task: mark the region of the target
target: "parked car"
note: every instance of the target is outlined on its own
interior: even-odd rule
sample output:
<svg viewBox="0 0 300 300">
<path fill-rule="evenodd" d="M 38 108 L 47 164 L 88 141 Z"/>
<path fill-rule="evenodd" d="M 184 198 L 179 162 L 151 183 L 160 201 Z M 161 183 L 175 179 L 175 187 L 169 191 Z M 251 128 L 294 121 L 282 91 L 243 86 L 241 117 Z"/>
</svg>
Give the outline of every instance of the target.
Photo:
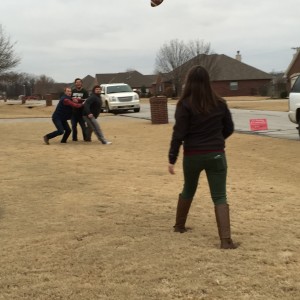
<svg viewBox="0 0 300 300">
<path fill-rule="evenodd" d="M 140 102 L 139 95 L 133 91 L 131 87 L 127 84 L 123 83 L 115 83 L 113 84 L 101 84 L 102 92 L 101 90 L 102 106 L 103 110 L 107 112 L 112 112 L 116 113 L 116 112 L 132 110 L 135 112 L 140 112 Z"/>
<path fill-rule="evenodd" d="M 299 125 L 298 126 L 297 128 L 299 133 L 299 138 L 300 136 L 300 74 L 298 74 L 298 76 L 293 85 L 289 95 L 289 111 L 288 116 L 291 122 L 292 122 Z"/>
</svg>

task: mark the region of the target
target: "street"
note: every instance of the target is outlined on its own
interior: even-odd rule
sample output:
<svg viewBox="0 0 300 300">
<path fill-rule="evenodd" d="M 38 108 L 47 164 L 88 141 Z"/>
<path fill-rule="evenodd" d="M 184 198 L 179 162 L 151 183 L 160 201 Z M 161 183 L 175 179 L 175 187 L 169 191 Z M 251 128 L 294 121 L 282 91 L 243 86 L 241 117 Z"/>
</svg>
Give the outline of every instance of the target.
<svg viewBox="0 0 300 300">
<path fill-rule="evenodd" d="M 297 125 L 290 122 L 288 118 L 288 112 L 268 111 L 249 110 L 239 109 L 231 109 L 231 111 L 236 131 L 250 134 L 254 134 L 267 136 L 285 139 L 299 140 L 299 136 L 296 127 Z M 128 117 L 139 118 L 144 119 L 151 120 L 150 104 L 141 104 L 141 111 L 138 113 L 128 112 L 120 115 Z M 267 130 L 253 131 L 250 130 L 250 119 L 266 119 L 268 128 Z M 170 123 L 174 123 L 174 114 L 176 105 L 172 104 L 168 104 L 168 118 Z"/>
</svg>

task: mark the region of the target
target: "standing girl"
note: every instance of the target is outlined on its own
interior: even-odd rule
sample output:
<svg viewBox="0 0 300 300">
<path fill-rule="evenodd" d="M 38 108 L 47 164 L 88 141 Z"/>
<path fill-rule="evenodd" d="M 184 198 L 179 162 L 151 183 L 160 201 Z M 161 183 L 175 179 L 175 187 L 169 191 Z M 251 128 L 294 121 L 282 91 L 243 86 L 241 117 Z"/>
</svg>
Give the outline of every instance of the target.
<svg viewBox="0 0 300 300">
<path fill-rule="evenodd" d="M 225 139 L 229 137 L 234 131 L 234 126 L 230 112 L 225 101 L 214 93 L 211 87 L 209 75 L 205 68 L 200 66 L 196 66 L 191 68 L 187 76 L 183 92 L 177 104 L 175 115 L 175 123 L 169 153 L 169 172 L 174 175 L 174 168 L 178 155 L 180 147 L 183 143 L 184 154 L 183 159 L 184 185 L 179 197 L 177 206 L 176 221 L 173 231 L 182 233 L 187 231 L 185 225 L 187 217 L 192 201 L 197 189 L 200 173 L 205 170 L 210 190 L 211 195 L 215 208 L 215 212 L 219 235 L 222 249 L 234 249 L 236 247 L 231 238 L 229 208 L 227 201 L 226 188 L 227 166 L 225 152 Z"/>
</svg>

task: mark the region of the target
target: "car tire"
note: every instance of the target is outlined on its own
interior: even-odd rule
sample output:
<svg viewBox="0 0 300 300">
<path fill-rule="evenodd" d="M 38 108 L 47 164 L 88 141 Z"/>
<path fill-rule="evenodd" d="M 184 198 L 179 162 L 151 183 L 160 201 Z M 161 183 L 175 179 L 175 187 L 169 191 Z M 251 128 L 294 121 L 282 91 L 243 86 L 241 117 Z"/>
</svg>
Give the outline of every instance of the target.
<svg viewBox="0 0 300 300">
<path fill-rule="evenodd" d="M 107 102 L 106 101 L 105 107 L 106 113 L 110 113 L 111 111 Z"/>
<path fill-rule="evenodd" d="M 134 112 L 140 112 L 140 108 L 134 108 Z"/>
</svg>

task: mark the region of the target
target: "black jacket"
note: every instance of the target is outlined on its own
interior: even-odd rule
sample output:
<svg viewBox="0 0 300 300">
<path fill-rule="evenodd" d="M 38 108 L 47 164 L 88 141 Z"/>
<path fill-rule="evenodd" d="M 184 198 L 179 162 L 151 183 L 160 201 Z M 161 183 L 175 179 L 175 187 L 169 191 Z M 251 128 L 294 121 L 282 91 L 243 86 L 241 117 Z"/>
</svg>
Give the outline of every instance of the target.
<svg viewBox="0 0 300 300">
<path fill-rule="evenodd" d="M 87 98 L 87 99 L 84 104 L 83 112 L 83 116 L 86 116 L 90 114 L 93 114 L 96 119 L 99 115 L 101 111 L 102 102 L 101 97 L 100 95 L 95 94 L 91 94 L 91 96 Z"/>
<path fill-rule="evenodd" d="M 178 102 L 175 113 L 175 120 L 176 122 L 173 128 L 173 133 L 169 153 L 169 163 L 173 164 L 176 162 L 180 147 L 183 143 L 184 150 L 187 151 L 211 152 L 218 151 L 224 151 L 225 145 L 225 139 L 231 135 L 234 130 L 234 126 L 230 112 L 225 101 L 219 101 L 218 107 L 208 114 L 193 113 L 187 101 L 182 101 Z"/>
</svg>

